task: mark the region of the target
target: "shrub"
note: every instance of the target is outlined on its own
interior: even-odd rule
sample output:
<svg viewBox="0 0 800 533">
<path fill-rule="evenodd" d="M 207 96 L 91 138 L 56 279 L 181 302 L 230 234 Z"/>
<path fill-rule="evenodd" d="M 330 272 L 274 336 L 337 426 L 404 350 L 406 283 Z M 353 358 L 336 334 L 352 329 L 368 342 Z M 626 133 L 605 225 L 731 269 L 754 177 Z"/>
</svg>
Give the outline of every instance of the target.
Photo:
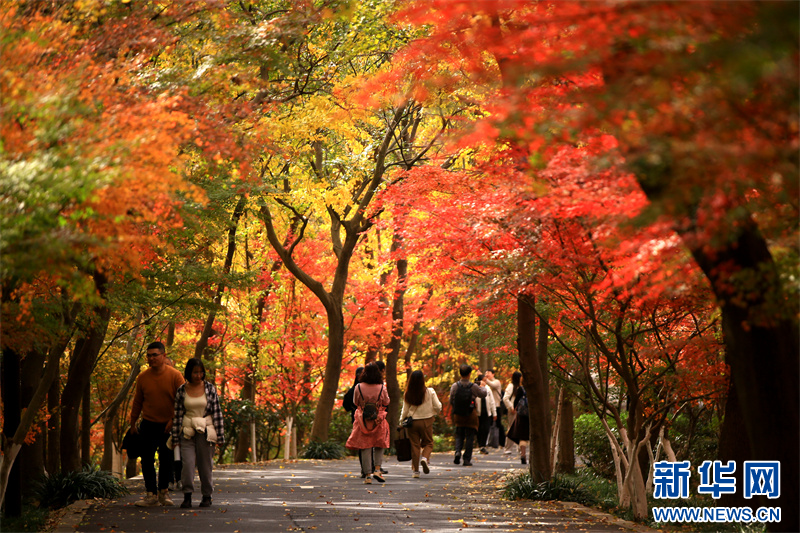
<svg viewBox="0 0 800 533">
<path fill-rule="evenodd" d="M 566 476 L 556 475 L 551 480 L 535 483 L 528 472 L 509 479 L 504 488 L 504 498 L 513 500 L 522 499 L 549 501 L 553 500 L 574 502 L 586 505 L 596 505 L 597 500 L 590 490 L 584 487 L 581 479 L 575 476 Z"/>
<path fill-rule="evenodd" d="M 332 441 L 321 442 L 312 440 L 306 447 L 302 455 L 303 458 L 308 459 L 341 459 L 345 454 L 344 446 L 340 442 Z"/>
<path fill-rule="evenodd" d="M 127 488 L 115 477 L 110 472 L 85 467 L 82 471 L 72 472 L 65 472 L 43 477 L 37 484 L 34 490 L 35 497 L 39 500 L 41 506 L 60 508 L 78 500 L 96 498 L 115 498 L 120 497 L 128 493 Z"/>
<path fill-rule="evenodd" d="M 601 476 L 611 479 L 615 477 L 615 468 L 610 443 L 600 420 L 594 413 L 582 414 L 575 421 L 574 439 L 576 452 L 584 463 Z M 616 428 L 611 426 L 612 431 L 619 440 Z M 623 421 L 628 415 L 623 412 Z"/>
</svg>

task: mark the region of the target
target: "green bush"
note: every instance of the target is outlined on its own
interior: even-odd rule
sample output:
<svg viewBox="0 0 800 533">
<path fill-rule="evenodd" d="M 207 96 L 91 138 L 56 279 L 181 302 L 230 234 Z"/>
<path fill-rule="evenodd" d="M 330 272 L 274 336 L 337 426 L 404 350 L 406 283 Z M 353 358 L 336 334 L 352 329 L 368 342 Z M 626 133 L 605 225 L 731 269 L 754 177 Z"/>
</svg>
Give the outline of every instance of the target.
<svg viewBox="0 0 800 533">
<path fill-rule="evenodd" d="M 312 440 L 306 447 L 302 455 L 303 458 L 308 459 L 342 459 L 345 455 L 345 448 L 340 442 L 332 441 L 321 442 Z"/>
<path fill-rule="evenodd" d="M 110 472 L 89 468 L 75 472 L 64 472 L 44 477 L 38 482 L 34 491 L 35 496 L 43 507 L 58 508 L 63 507 L 77 500 L 96 498 L 115 498 L 120 497 L 128 493 L 127 488 L 115 477 Z"/>
<path fill-rule="evenodd" d="M 613 457 L 609 441 L 604 428 L 599 418 L 592 413 L 582 415 L 575 420 L 574 442 L 576 452 L 584 463 L 598 474 L 609 479 L 615 478 L 615 469 Z M 612 431 L 619 441 L 619 437 L 615 427 L 611 426 Z M 623 421 L 627 418 L 627 414 L 623 412 Z"/>
<path fill-rule="evenodd" d="M 532 500 L 549 501 L 553 500 L 574 502 L 586 505 L 594 505 L 599 502 L 589 489 L 583 486 L 583 482 L 578 476 L 568 476 L 556 475 L 551 480 L 535 483 L 528 472 L 509 479 L 504 488 L 504 497 L 511 500 L 526 499 Z"/>
</svg>

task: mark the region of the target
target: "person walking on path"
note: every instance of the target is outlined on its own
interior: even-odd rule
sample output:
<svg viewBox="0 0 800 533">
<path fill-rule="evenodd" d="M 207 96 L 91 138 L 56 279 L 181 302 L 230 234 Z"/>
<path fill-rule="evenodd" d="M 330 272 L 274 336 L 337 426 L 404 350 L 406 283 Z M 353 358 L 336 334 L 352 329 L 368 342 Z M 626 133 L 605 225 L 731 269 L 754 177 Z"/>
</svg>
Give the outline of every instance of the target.
<svg viewBox="0 0 800 533">
<path fill-rule="evenodd" d="M 494 369 L 491 368 L 486 370 L 484 377 L 484 381 L 491 391 L 496 408 L 495 428 L 497 426 L 498 444 L 499 447 L 505 447 L 506 442 L 505 429 L 503 426 L 502 419 L 505 412 L 505 406 L 502 400 L 503 392 L 502 383 L 499 379 L 495 379 Z"/>
<path fill-rule="evenodd" d="M 454 464 L 460 464 L 462 456 L 462 448 L 464 451 L 464 466 L 472 466 L 471 461 L 472 457 L 474 440 L 478 427 L 478 417 L 475 398 L 484 398 L 487 394 L 486 389 L 479 386 L 469 380 L 472 369 L 471 365 L 461 364 L 459 371 L 461 379 L 452 385 L 450 390 L 449 401 L 453 408 L 452 421 L 456 427 L 455 434 L 455 449 Z"/>
<path fill-rule="evenodd" d="M 515 371 L 512 376 L 511 392 L 506 394 L 508 400 L 506 404 L 509 408 L 509 413 L 514 415 L 514 419 L 510 426 L 506 437 L 519 445 L 520 459 L 522 464 L 527 464 L 527 451 L 530 431 L 528 409 L 528 402 L 526 392 L 521 382 L 522 378 L 521 372 Z"/>
<path fill-rule="evenodd" d="M 441 411 L 442 405 L 434 389 L 426 388 L 424 376 L 422 370 L 415 370 L 410 375 L 406 390 L 400 418 L 402 422 L 408 417 L 412 418 L 411 425 L 407 427 L 407 433 L 411 443 L 412 459 L 412 477 L 420 478 L 419 468 L 421 466 L 424 473 L 429 475 L 430 456 L 433 449 L 433 423 L 435 415 Z"/>
<path fill-rule="evenodd" d="M 475 383 L 483 388 L 487 393 L 485 398 L 479 399 L 476 403 L 476 409 L 479 421 L 477 433 L 477 444 L 481 454 L 488 454 L 487 445 L 490 429 L 495 423 L 497 418 L 496 407 L 493 394 L 483 382 L 484 378 L 484 374 L 479 374 L 476 378 Z"/>
<path fill-rule="evenodd" d="M 145 484 L 146 494 L 136 505 L 141 507 L 174 505 L 168 494 L 168 487 L 173 478 L 174 453 L 167 445 L 173 421 L 173 409 L 176 392 L 184 382 L 184 378 L 178 370 L 166 364 L 166 348 L 161 342 L 153 342 L 147 346 L 146 352 L 149 368 L 139 375 L 136 382 L 130 415 L 131 432 L 140 436 L 142 472 Z M 158 479 L 156 478 L 155 463 L 156 451 L 159 457 Z M 142 419 L 137 427 L 140 414 Z"/>
<path fill-rule="evenodd" d="M 215 385 L 205 380 L 206 372 L 202 361 L 197 358 L 192 358 L 187 361 L 184 373 L 186 383 L 177 389 L 175 398 L 172 431 L 172 444 L 179 447 L 183 465 L 181 477 L 181 481 L 184 498 L 181 508 L 191 508 L 192 494 L 194 490 L 195 466 L 199 474 L 202 498 L 200 507 L 208 507 L 212 505 L 213 482 L 212 471 L 216 444 L 224 444 L 224 426 L 223 417 Z"/>
<path fill-rule="evenodd" d="M 346 447 L 351 450 L 358 450 L 362 476 L 367 484 L 372 483 L 372 478 L 381 483 L 385 481 L 380 469 L 384 449 L 389 448 L 389 425 L 386 419 L 389 402 L 389 395 L 383 383 L 381 372 L 375 363 L 370 363 L 365 366 L 360 382 L 356 387 L 354 393 L 354 402 L 357 407 L 352 431 L 346 443 Z"/>
<path fill-rule="evenodd" d="M 502 397 L 502 401 L 504 409 L 508 416 L 507 424 L 509 429 L 510 429 L 516 417 L 516 413 L 513 407 L 512 397 L 515 387 L 513 382 L 514 378 L 514 375 L 519 374 L 521 380 L 521 373 L 516 370 L 512 376 L 512 382 L 507 385 Z M 515 453 L 518 449 L 517 444 L 512 440 L 506 438 L 504 448 L 504 454 L 509 455 Z"/>
<path fill-rule="evenodd" d="M 359 383 L 360 377 L 363 372 L 364 367 L 359 366 L 356 370 L 354 383 L 352 387 L 345 393 L 343 400 L 343 408 L 350 413 L 351 419 L 351 423 L 355 421 L 355 416 L 356 406 L 353 401 L 353 397 L 356 385 Z"/>
</svg>

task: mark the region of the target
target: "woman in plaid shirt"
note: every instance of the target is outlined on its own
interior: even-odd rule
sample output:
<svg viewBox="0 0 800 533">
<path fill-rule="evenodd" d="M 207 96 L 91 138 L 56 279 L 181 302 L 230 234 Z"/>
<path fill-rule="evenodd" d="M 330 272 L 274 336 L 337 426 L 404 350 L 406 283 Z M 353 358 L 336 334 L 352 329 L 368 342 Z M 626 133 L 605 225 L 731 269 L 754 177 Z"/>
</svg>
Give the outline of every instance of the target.
<svg viewBox="0 0 800 533">
<path fill-rule="evenodd" d="M 172 438 L 173 447 L 179 445 L 183 465 L 181 478 L 184 498 L 181 508 L 190 508 L 192 496 L 195 470 L 196 465 L 200 479 L 202 498 L 200 507 L 211 507 L 213 488 L 212 469 L 216 444 L 224 443 L 224 424 L 218 397 L 214 384 L 205 380 L 205 369 L 201 359 L 191 358 L 187 362 L 184 374 L 186 383 L 178 388 L 175 398 Z"/>
</svg>

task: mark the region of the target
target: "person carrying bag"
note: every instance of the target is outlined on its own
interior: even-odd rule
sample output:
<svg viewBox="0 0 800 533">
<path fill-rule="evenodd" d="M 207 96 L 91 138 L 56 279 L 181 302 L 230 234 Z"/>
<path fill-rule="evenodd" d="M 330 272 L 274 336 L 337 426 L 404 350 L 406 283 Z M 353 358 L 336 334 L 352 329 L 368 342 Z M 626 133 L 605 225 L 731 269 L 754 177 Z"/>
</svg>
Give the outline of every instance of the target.
<svg viewBox="0 0 800 533">
<path fill-rule="evenodd" d="M 411 450 L 411 458 L 412 477 L 419 478 L 420 474 L 419 470 L 420 466 L 425 474 L 430 473 L 430 458 L 433 448 L 433 422 L 435 415 L 441 411 L 442 405 L 434 389 L 425 387 L 425 379 L 421 370 L 415 370 L 410 375 L 405 395 L 400 419 L 406 422 L 410 417 L 410 423 L 405 429 L 410 442 Z M 402 460 L 398 454 L 398 460 Z"/>
</svg>

